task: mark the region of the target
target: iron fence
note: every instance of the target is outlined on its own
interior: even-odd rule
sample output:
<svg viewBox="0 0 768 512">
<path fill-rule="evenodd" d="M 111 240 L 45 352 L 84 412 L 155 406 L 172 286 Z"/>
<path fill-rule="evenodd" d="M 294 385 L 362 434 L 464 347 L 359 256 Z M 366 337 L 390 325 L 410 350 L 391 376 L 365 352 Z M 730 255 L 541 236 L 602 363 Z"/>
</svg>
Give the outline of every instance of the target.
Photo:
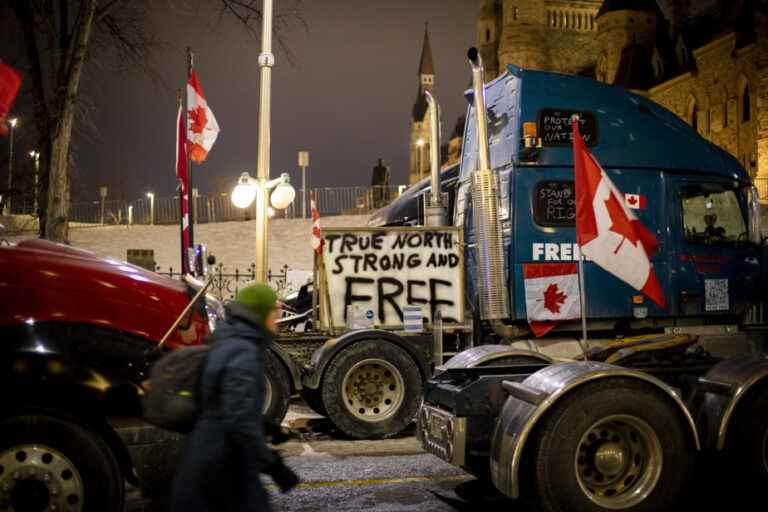
<svg viewBox="0 0 768 512">
<path fill-rule="evenodd" d="M 209 270 L 209 276 L 212 277 L 212 283 L 209 289 L 212 294 L 223 301 L 233 300 L 236 296 L 240 288 L 254 281 L 256 277 L 255 270 L 255 264 L 251 264 L 247 269 L 243 270 L 236 268 L 232 271 L 225 271 L 224 264 L 218 264 Z M 277 292 L 281 295 L 289 291 L 288 286 L 288 275 L 289 269 L 288 265 L 284 265 L 276 272 L 269 270 L 267 274 L 267 280 L 276 288 Z M 156 272 L 163 275 L 176 279 L 181 279 L 184 275 L 180 272 L 175 272 L 172 267 L 165 271 L 160 267 L 157 267 Z"/>
<path fill-rule="evenodd" d="M 130 201 L 120 200 L 113 200 L 82 202 L 72 203 L 70 210 L 70 221 L 74 227 L 87 226 L 133 224 L 175 224 L 179 222 L 180 214 L 179 196 L 169 197 L 142 198 Z M 325 187 L 312 189 L 315 195 L 317 206 L 323 216 L 369 213 L 390 203 L 398 194 L 399 186 L 377 186 L 375 187 Z M 203 223 L 250 220 L 255 217 L 255 204 L 246 209 L 238 209 L 233 205 L 229 194 L 201 195 L 190 198 L 190 214 L 196 224 Z M 274 212 L 277 218 L 300 218 L 302 214 L 302 191 L 298 191 L 297 197 L 286 210 Z M 309 200 L 307 196 L 307 215 L 309 218 Z"/>
</svg>

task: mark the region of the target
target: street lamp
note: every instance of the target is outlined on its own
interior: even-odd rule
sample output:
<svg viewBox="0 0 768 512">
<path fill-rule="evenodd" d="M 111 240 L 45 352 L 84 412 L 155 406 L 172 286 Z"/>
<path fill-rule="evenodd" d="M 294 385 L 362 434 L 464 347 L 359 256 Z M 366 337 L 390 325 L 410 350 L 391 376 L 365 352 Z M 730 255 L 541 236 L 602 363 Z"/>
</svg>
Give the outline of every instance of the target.
<svg viewBox="0 0 768 512">
<path fill-rule="evenodd" d="M 36 214 L 38 211 L 38 192 L 39 170 L 39 166 L 40 152 L 35 150 L 29 151 L 29 155 L 34 161 L 35 168 L 34 181 L 34 213 Z"/>
<path fill-rule="evenodd" d="M 302 186 L 301 190 L 302 194 L 302 218 L 306 218 L 307 216 L 306 171 L 309 164 L 309 151 L 300 151 L 298 154 L 298 164 L 302 171 Z"/>
<path fill-rule="evenodd" d="M 18 118 L 12 118 L 7 122 L 10 126 L 9 143 L 9 152 L 8 175 L 8 199 L 6 203 L 6 214 L 11 215 L 11 203 L 12 173 L 13 156 L 14 134 L 14 130 L 18 122 Z"/>
<path fill-rule="evenodd" d="M 254 179 L 245 171 L 239 178 L 237 184 L 231 193 L 231 200 L 235 207 L 242 209 L 250 207 L 255 201 L 257 214 L 256 231 L 256 244 L 257 264 L 255 269 L 256 281 L 266 282 L 267 253 L 266 249 L 267 231 L 267 219 L 275 214 L 273 209 L 280 210 L 287 208 L 295 199 L 296 191 L 290 183 L 290 176 L 284 172 L 280 177 L 272 180 Z M 270 196 L 271 209 L 265 199 L 270 190 L 272 191 Z M 265 218 L 260 223 L 258 212 L 263 212 Z"/>
<path fill-rule="evenodd" d="M 149 198 L 150 202 L 150 225 L 154 225 L 154 221 L 155 217 L 154 212 L 154 206 L 155 194 L 151 192 L 149 192 L 145 195 Z"/>
</svg>

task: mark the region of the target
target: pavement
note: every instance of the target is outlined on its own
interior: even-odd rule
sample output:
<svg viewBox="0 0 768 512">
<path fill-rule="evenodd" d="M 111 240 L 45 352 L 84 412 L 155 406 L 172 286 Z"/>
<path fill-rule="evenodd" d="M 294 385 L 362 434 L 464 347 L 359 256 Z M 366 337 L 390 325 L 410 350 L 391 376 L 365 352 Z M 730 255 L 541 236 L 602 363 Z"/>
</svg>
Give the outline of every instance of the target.
<svg viewBox="0 0 768 512">
<path fill-rule="evenodd" d="M 302 483 L 288 494 L 281 494 L 269 477 L 264 477 L 264 482 L 271 494 L 274 512 L 344 512 L 348 511 L 385 512 L 458 512 L 481 510 L 486 511 L 505 510 L 511 512 L 527 512 L 536 510 L 531 505 L 506 499 L 488 484 L 480 482 L 473 477 L 431 455 L 424 453 L 414 435 L 413 428 L 394 438 L 383 440 L 355 440 L 347 438 L 333 427 L 329 420 L 317 415 L 301 402 L 293 403 L 282 426 L 290 431 L 290 440 L 278 446 L 290 467 L 300 475 Z M 125 512 L 162 512 L 165 507 L 144 502 L 133 493 L 127 500 Z"/>
</svg>

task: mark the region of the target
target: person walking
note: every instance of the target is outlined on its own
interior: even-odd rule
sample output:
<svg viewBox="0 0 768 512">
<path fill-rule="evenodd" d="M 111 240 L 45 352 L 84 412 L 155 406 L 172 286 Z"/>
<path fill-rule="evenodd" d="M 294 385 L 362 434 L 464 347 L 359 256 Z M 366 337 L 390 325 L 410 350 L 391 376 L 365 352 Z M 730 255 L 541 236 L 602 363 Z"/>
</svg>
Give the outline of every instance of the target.
<svg viewBox="0 0 768 512">
<path fill-rule="evenodd" d="M 171 512 L 262 512 L 270 510 L 269 498 L 259 475 L 270 474 L 284 493 L 298 483 L 299 479 L 283 462 L 278 452 L 270 448 L 265 441 L 263 410 L 265 399 L 265 363 L 266 351 L 277 329 L 280 308 L 276 293 L 267 284 L 252 284 L 239 291 L 235 301 L 226 305 L 227 319 L 218 324 L 210 339 L 211 345 L 200 380 L 201 414 L 187 441 L 173 486 L 171 502 Z"/>
</svg>

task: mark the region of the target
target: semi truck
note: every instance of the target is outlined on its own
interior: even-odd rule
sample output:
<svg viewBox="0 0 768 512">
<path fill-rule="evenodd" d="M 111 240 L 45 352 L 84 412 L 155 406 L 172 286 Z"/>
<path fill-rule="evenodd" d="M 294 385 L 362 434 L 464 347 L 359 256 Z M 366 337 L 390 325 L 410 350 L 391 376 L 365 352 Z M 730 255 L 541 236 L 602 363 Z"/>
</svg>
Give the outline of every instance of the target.
<svg viewBox="0 0 768 512">
<path fill-rule="evenodd" d="M 416 432 L 425 450 L 488 481 L 509 498 L 536 495 L 546 511 L 671 510 L 684 493 L 702 453 L 717 458 L 722 477 L 735 474 L 740 485 L 768 483 L 768 358 L 765 354 L 763 304 L 766 297 L 766 249 L 761 236 L 759 198 L 748 174 L 738 162 L 672 113 L 642 96 L 583 77 L 509 67 L 504 74 L 486 85 L 480 55 L 469 50 L 473 77 L 453 223 L 464 230 L 466 303 L 473 312 L 476 345 L 437 367 L 425 386 Z M 571 121 L 575 115 L 587 146 L 643 224 L 659 240 L 660 250 L 651 260 L 668 305 L 663 309 L 589 260 L 583 262 L 587 339 L 583 340 L 581 319 L 562 322 L 543 338 L 534 340 L 527 321 L 524 267 L 576 261 L 580 257 L 575 234 L 576 215 Z M 522 340 L 531 350 L 527 355 L 515 348 Z M 715 338 L 725 351 L 713 350 Z"/>
</svg>

